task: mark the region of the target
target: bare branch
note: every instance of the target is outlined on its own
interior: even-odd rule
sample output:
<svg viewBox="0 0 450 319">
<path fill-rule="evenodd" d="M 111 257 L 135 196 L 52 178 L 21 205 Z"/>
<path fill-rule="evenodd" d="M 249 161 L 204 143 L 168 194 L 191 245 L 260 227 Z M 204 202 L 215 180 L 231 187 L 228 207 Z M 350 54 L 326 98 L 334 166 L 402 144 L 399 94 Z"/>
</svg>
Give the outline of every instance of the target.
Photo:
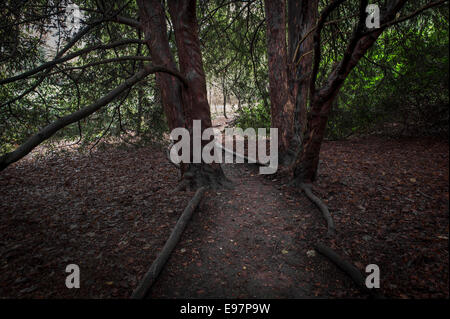
<svg viewBox="0 0 450 319">
<path fill-rule="evenodd" d="M 315 84 L 319 67 L 321 56 L 320 40 L 321 36 L 321 32 L 326 20 L 333 10 L 334 10 L 341 4 L 346 0 L 335 0 L 326 7 L 322 12 L 318 21 L 314 36 L 314 59 L 312 73 L 311 72 L 310 90 L 311 96 L 314 96 L 316 89 L 316 84 Z"/>
<path fill-rule="evenodd" d="M 33 150 L 37 146 L 44 141 L 49 138 L 61 129 L 90 115 L 109 103 L 126 90 L 131 88 L 135 84 L 143 79 L 149 74 L 159 72 L 165 72 L 183 78 L 177 71 L 170 70 L 164 67 L 158 66 L 152 66 L 146 65 L 143 69 L 101 98 L 93 103 L 75 112 L 60 118 L 46 126 L 36 134 L 32 136 L 15 150 L 0 157 L 0 171 L 1 171 L 11 164 L 17 161 L 25 156 Z M 185 79 L 183 83 L 187 82 Z"/>
<path fill-rule="evenodd" d="M 97 61 L 83 65 L 64 68 L 54 72 L 53 72 L 48 75 L 52 75 L 66 71 L 73 70 L 85 69 L 91 67 L 99 65 L 124 61 L 151 61 L 151 57 L 139 56 L 120 56 L 120 57 L 108 59 Z"/>
<path fill-rule="evenodd" d="M 85 48 L 72 53 L 60 58 L 56 58 L 51 61 L 45 63 L 33 69 L 12 77 L 0 80 L 0 85 L 2 85 L 24 79 L 30 76 L 61 63 L 65 62 L 79 56 L 95 50 L 105 49 L 109 49 L 128 44 L 133 43 L 146 43 L 142 40 L 132 39 L 126 39 L 107 44 L 100 44 Z"/>
<path fill-rule="evenodd" d="M 118 15 L 117 15 L 108 19 L 107 21 L 115 22 L 120 24 L 127 25 L 136 29 L 140 30 L 144 29 L 143 28 L 140 22 L 131 18 Z"/>
<path fill-rule="evenodd" d="M 418 15 L 424 11 L 433 7 L 435 7 L 445 3 L 446 2 L 448 2 L 448 0 L 442 0 L 438 1 L 432 2 L 426 5 L 407 15 L 398 19 L 392 20 L 388 22 L 384 23 L 380 26 L 380 29 L 384 29 L 393 25 L 403 22 L 412 18 Z M 364 33 L 364 35 L 367 35 L 376 31 L 377 31 L 377 29 L 373 29 Z"/>
</svg>

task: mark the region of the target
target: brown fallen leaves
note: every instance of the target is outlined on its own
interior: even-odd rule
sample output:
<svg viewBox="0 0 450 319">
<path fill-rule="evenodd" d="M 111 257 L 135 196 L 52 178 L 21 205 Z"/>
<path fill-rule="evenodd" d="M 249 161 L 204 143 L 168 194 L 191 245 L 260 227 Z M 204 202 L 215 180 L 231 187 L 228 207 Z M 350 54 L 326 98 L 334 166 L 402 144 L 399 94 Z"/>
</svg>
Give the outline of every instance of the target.
<svg viewBox="0 0 450 319">
<path fill-rule="evenodd" d="M 337 239 L 328 243 L 354 262 L 363 273 L 367 264 L 375 263 L 380 267 L 382 292 L 388 297 L 401 298 L 448 298 L 449 266 L 448 259 L 449 208 L 448 159 L 449 149 L 448 142 L 431 138 L 401 139 L 386 139 L 373 137 L 364 139 L 325 143 L 322 149 L 321 158 L 323 162 L 320 168 L 320 176 L 314 190 L 323 198 L 328 199 L 328 204 L 338 231 Z"/>
<path fill-rule="evenodd" d="M 177 185 L 177 173 L 160 150 L 154 147 L 98 150 L 92 156 L 70 153 L 57 157 L 24 160 L 10 167 L 0 174 L 0 297 L 43 298 L 127 298 L 158 253 L 193 193 L 181 192 L 169 197 L 167 193 Z M 382 293 L 390 298 L 432 298 L 449 296 L 448 287 L 448 142 L 426 138 L 393 140 L 377 138 L 324 143 L 321 155 L 322 163 L 314 192 L 327 202 L 339 233 L 336 238 L 324 242 L 350 260 L 363 272 L 366 265 L 374 263 L 380 267 Z M 318 211 L 299 191 L 282 185 L 284 177 L 257 176 L 256 170 L 230 166 L 226 174 L 236 181 L 236 190 L 218 192 L 208 197 L 188 228 L 155 288 L 154 297 L 183 296 L 192 290 L 191 296 L 229 297 L 273 296 L 279 298 L 314 296 L 337 298 L 363 297 L 347 278 L 320 256 L 313 254 L 312 243 L 324 236 L 326 227 Z M 65 284 L 65 266 L 73 262 L 80 266 L 82 280 L 80 289 L 66 289 Z"/>
<path fill-rule="evenodd" d="M 190 192 L 182 192 L 170 197 L 166 194 L 177 185 L 177 173 L 160 149 L 153 147 L 140 148 L 110 149 L 94 152 L 92 156 L 70 153 L 57 157 L 38 160 L 23 160 L 0 173 L 0 298 L 128 298 L 134 288 L 166 241 L 172 228 L 192 195 Z M 80 266 L 81 289 L 67 289 L 65 285 L 65 266 L 71 262 Z"/>
</svg>

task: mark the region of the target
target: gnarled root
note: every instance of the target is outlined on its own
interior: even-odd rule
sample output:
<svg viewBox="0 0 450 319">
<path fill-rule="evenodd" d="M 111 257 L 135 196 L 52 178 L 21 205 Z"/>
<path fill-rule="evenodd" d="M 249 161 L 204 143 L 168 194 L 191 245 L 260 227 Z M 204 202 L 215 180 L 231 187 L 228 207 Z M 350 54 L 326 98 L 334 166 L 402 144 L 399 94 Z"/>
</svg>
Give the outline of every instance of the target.
<svg viewBox="0 0 450 319">
<path fill-rule="evenodd" d="M 349 262 L 345 260 L 329 247 L 325 246 L 326 245 L 319 243 L 315 243 L 314 247 L 319 253 L 326 257 L 331 261 L 339 268 L 343 271 L 355 282 L 358 287 L 362 292 L 370 294 L 371 297 L 376 298 L 382 298 L 384 297 L 374 289 L 370 289 L 366 287 L 365 283 L 365 279 L 363 275 L 354 265 Z"/>
<path fill-rule="evenodd" d="M 329 211 L 327 206 L 316 196 L 312 193 L 311 186 L 310 184 L 300 183 L 299 186 L 305 193 L 308 198 L 319 208 L 322 213 L 323 216 L 327 223 L 327 229 L 328 227 L 327 234 L 329 236 L 335 236 L 336 232 L 335 225 L 332 217 Z"/>
</svg>

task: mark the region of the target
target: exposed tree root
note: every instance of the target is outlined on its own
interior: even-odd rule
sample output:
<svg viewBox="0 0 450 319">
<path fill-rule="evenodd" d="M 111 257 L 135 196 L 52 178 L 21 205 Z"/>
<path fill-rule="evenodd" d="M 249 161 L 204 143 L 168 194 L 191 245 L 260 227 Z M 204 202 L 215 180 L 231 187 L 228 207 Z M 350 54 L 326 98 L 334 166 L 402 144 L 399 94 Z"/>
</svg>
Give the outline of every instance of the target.
<svg viewBox="0 0 450 319">
<path fill-rule="evenodd" d="M 327 234 L 329 236 L 334 236 L 336 233 L 335 225 L 332 217 L 329 211 L 327 206 L 316 196 L 312 193 L 311 186 L 310 184 L 300 183 L 299 186 L 305 193 L 306 195 L 320 210 L 327 223 L 327 229 L 328 227 Z"/>
<path fill-rule="evenodd" d="M 377 289 L 370 289 L 365 286 L 365 278 L 361 272 L 352 264 L 341 257 L 332 249 L 321 243 L 317 243 L 313 246 L 318 252 L 329 259 L 353 280 L 361 291 L 368 294 L 373 298 L 382 298 L 384 297 L 375 290 Z M 321 210 L 322 214 L 326 221 L 328 229 L 327 236 L 335 236 L 336 232 L 335 225 L 327 206 L 316 196 L 311 192 L 312 184 L 300 183 L 294 181 L 293 183 L 298 185 L 305 193 L 308 198 Z"/>
<path fill-rule="evenodd" d="M 187 186 L 189 185 L 189 181 L 187 180 L 182 180 L 173 190 L 169 192 L 169 195 L 171 195 L 177 192 L 186 190 Z"/>
<path fill-rule="evenodd" d="M 186 207 L 178 221 L 160 253 L 134 291 L 131 296 L 132 299 L 142 299 L 146 297 L 172 252 L 179 240 L 184 230 L 194 211 L 199 204 L 206 190 L 206 187 L 200 187 L 197 191 Z"/>
<path fill-rule="evenodd" d="M 355 266 L 338 255 L 335 251 L 321 243 L 317 243 L 313 246 L 318 252 L 332 261 L 339 268 L 343 271 L 355 282 L 359 289 L 365 293 L 368 293 L 371 297 L 379 299 L 384 297 L 375 290 L 377 289 L 370 289 L 366 287 L 365 282 L 365 278 L 363 275 Z"/>
<path fill-rule="evenodd" d="M 216 163 L 210 164 L 198 163 L 200 164 L 189 164 L 186 170 L 183 175 L 181 184 L 185 188 L 189 189 L 194 190 L 204 187 L 215 189 L 227 188 L 230 189 L 232 188 L 232 182 L 227 178 L 223 172 L 221 165 Z"/>
</svg>

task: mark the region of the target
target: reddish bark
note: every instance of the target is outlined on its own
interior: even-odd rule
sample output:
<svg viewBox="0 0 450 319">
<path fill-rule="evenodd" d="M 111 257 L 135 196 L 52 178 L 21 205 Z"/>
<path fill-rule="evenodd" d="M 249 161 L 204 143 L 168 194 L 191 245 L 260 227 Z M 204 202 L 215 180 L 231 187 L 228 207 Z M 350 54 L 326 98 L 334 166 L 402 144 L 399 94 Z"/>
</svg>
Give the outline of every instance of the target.
<svg viewBox="0 0 450 319">
<path fill-rule="evenodd" d="M 286 37 L 286 15 L 285 0 L 280 0 L 274 1 L 266 0 L 265 3 L 267 46 L 269 74 L 269 89 L 271 105 L 271 127 L 278 128 L 279 144 L 279 156 L 283 157 L 289 146 L 289 143 L 293 135 L 293 113 L 294 109 L 292 96 L 289 92 L 288 85 Z"/>
<path fill-rule="evenodd" d="M 313 48 L 313 39 L 311 30 L 315 27 L 319 0 L 307 1 L 288 0 L 288 44 L 286 48 L 286 10 L 285 1 L 277 1 L 265 1 L 267 42 L 272 123 L 272 127 L 279 127 L 279 153 L 282 160 L 285 164 L 290 163 L 295 157 L 301 144 L 306 127 L 306 120 L 309 86 L 309 80 L 312 68 L 313 57 L 311 53 Z"/>
<path fill-rule="evenodd" d="M 201 120 L 202 130 L 211 127 L 211 118 L 210 109 L 207 98 L 206 81 L 202 60 L 202 57 L 198 35 L 198 25 L 196 15 L 196 0 L 181 1 L 169 0 L 169 11 L 174 29 L 180 68 L 181 73 L 185 76 L 189 84 L 183 95 L 187 126 L 191 128 L 193 120 Z"/>
<path fill-rule="evenodd" d="M 348 75 L 385 29 L 385 27 L 367 34 L 363 32 L 363 23 L 365 16 L 365 5 L 361 4 L 359 24 L 348 44 L 342 60 L 340 61 L 329 75 L 326 82 L 320 89 L 316 90 L 315 85 L 315 79 L 320 56 L 316 54 L 315 65 L 310 84 L 310 94 L 311 110 L 308 115 L 307 130 L 303 144 L 303 149 L 301 154 L 297 159 L 294 165 L 294 178 L 301 182 L 311 183 L 316 179 L 320 150 L 323 139 L 328 118 L 333 102 Z M 405 0 L 400 0 L 390 6 L 384 14 L 384 19 L 380 22 L 383 24 L 394 19 L 397 12 L 404 6 Z M 316 31 L 315 40 L 315 45 L 320 44 L 320 28 Z"/>
<path fill-rule="evenodd" d="M 369 37 L 362 38 L 358 43 L 348 65 L 340 71 L 338 67 L 331 73 L 326 83 L 319 92 L 315 94 L 312 100 L 311 110 L 308 115 L 307 130 L 303 146 L 303 151 L 299 161 L 294 170 L 294 176 L 304 181 L 311 182 L 315 180 L 317 172 L 321 144 L 323 140 L 328 117 L 334 100 L 348 75 L 365 53 L 375 42 L 381 32 L 378 32 Z"/>
<path fill-rule="evenodd" d="M 209 104 L 207 100 L 206 81 L 202 61 L 202 57 L 198 35 L 198 26 L 196 16 L 196 0 L 187 1 L 169 1 L 169 10 L 175 34 L 180 70 L 188 84 L 184 87 L 177 78 L 164 74 L 158 75 L 157 80 L 161 90 L 161 96 L 166 116 L 168 120 L 170 129 L 178 127 L 192 128 L 193 120 L 201 120 L 202 131 L 212 126 Z M 137 0 L 141 20 L 147 43 L 151 53 L 152 60 L 156 63 L 167 67 L 176 70 L 175 60 L 170 50 L 167 31 L 164 8 L 159 0 Z M 207 165 L 203 163 L 197 164 L 181 163 L 181 171 L 185 180 L 189 180 L 189 185 L 195 188 L 206 185 L 211 186 L 222 186 L 227 181 L 219 164 Z M 202 141 L 204 145 L 209 141 Z"/>
<path fill-rule="evenodd" d="M 182 97 L 186 118 L 186 127 L 191 130 L 194 120 L 201 120 L 201 132 L 212 126 L 210 108 L 207 98 L 206 79 L 203 67 L 202 57 L 198 32 L 198 24 L 196 16 L 196 0 L 179 1 L 173 0 L 168 0 L 169 10 L 174 30 L 180 68 L 181 73 L 184 75 L 188 83 L 188 87 L 183 89 Z M 225 176 L 219 163 L 206 164 L 201 163 L 197 164 L 182 165 L 182 170 L 183 176 L 189 183 L 190 187 L 197 188 L 206 185 L 213 187 L 213 188 L 227 185 L 228 181 Z M 210 141 L 202 141 L 202 145 L 206 144 Z"/>
<path fill-rule="evenodd" d="M 159 0 L 137 0 L 139 14 L 146 40 L 153 63 L 175 70 L 177 69 L 174 58 L 170 50 L 167 34 L 167 30 L 164 9 Z M 164 110 L 170 130 L 179 127 L 185 127 L 185 115 L 182 102 L 182 84 L 176 77 L 163 73 L 159 73 L 156 77 L 157 82 L 161 92 L 161 97 Z"/>
<path fill-rule="evenodd" d="M 316 24 L 318 8 L 318 0 L 288 0 L 288 34 L 289 40 L 288 53 L 289 73 L 289 88 L 295 102 L 295 126 L 296 134 L 300 135 L 300 140 L 295 141 L 300 143 L 306 128 L 306 124 L 307 104 L 309 96 L 309 82 L 313 61 L 312 49 L 313 50 L 313 43 L 312 31 Z M 294 142 L 294 148 L 298 144 Z"/>
<path fill-rule="evenodd" d="M 328 114 L 332 104 L 332 99 L 326 103 L 318 103 L 313 105 L 308 117 L 307 126 L 307 130 L 303 144 L 303 149 L 294 167 L 294 178 L 303 182 L 312 183 L 316 178 L 317 171 L 318 167 L 320 150 L 324 135 L 328 117 Z"/>
</svg>

